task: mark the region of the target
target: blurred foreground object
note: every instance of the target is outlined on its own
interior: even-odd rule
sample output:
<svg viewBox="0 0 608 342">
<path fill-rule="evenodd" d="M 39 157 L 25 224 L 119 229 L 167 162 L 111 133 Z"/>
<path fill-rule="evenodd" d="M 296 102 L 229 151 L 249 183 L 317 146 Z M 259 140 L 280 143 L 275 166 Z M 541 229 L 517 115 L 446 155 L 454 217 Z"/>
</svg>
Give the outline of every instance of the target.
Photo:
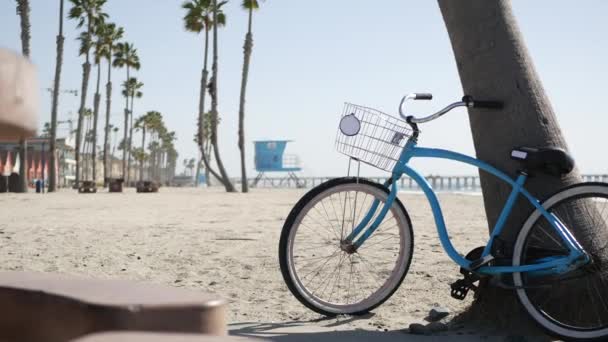
<svg viewBox="0 0 608 342">
<path fill-rule="evenodd" d="M 25 58 L 15 53 L 5 49 L 0 49 L 0 139 L 18 139 L 35 135 L 38 121 L 39 93 L 39 89 L 35 66 Z"/>
<path fill-rule="evenodd" d="M 129 331 L 202 334 L 218 336 L 227 336 L 226 311 L 226 301 L 194 291 L 180 288 L 121 280 L 98 280 L 51 273 L 13 272 L 0 272 L 0 341 L 41 342 L 63 342 L 94 333 L 114 331 Z"/>
</svg>

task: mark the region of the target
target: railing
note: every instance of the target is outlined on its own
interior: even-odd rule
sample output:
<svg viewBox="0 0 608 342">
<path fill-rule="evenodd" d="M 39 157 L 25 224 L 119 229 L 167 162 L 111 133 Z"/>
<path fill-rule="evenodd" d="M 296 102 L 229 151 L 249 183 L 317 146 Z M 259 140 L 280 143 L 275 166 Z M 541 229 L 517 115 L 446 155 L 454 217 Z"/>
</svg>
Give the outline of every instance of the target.
<svg viewBox="0 0 608 342">
<path fill-rule="evenodd" d="M 435 191 L 444 192 L 481 192 L 481 186 L 479 176 L 448 176 L 430 175 L 425 177 Z M 295 179 L 286 177 L 264 177 L 258 181 L 257 188 L 296 188 L 297 186 Z M 337 177 L 299 177 L 299 182 L 306 188 L 312 188 L 324 182 Z M 399 189 L 403 191 L 421 191 L 414 180 L 404 176 L 398 182 Z M 608 174 L 591 174 L 582 176 L 584 182 L 608 182 Z M 387 177 L 363 177 L 379 183 L 383 183 Z M 235 179 L 232 181 L 240 184 L 240 179 Z M 251 178 L 250 183 L 254 181 Z"/>
</svg>

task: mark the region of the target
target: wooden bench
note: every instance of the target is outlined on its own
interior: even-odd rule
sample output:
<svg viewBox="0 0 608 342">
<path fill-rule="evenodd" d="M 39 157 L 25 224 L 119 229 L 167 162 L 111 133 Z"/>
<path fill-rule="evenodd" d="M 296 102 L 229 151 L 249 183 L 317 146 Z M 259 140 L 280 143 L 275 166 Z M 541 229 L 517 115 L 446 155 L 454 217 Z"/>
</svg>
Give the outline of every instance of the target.
<svg viewBox="0 0 608 342">
<path fill-rule="evenodd" d="M 226 335 L 225 302 L 214 297 L 183 289 L 118 280 L 96 280 L 54 274 L 19 272 L 0 272 L 0 341 L 38 341 L 52 342 L 66 341 L 92 333 L 108 331 L 140 331 L 193 333 L 217 335 Z"/>
<path fill-rule="evenodd" d="M 96 183 L 93 181 L 81 181 L 78 187 L 78 192 L 81 193 L 96 193 L 97 191 Z"/>
<path fill-rule="evenodd" d="M 136 192 L 139 193 L 154 193 L 159 191 L 159 185 L 157 182 L 153 181 L 138 181 L 136 184 Z"/>
</svg>

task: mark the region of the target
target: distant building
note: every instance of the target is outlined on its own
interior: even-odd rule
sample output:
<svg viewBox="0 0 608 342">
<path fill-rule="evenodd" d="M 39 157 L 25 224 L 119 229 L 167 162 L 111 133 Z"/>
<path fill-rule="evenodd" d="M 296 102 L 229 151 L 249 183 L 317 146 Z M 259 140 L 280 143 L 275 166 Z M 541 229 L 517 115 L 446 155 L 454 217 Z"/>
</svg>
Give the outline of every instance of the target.
<svg viewBox="0 0 608 342">
<path fill-rule="evenodd" d="M 50 162 L 50 139 L 42 137 L 27 139 L 27 168 L 26 168 L 28 184 L 33 187 L 35 180 L 43 179 L 48 182 Z M 71 139 L 57 139 L 57 146 L 56 157 L 57 163 L 56 167 L 57 183 L 60 186 L 70 186 L 75 180 L 75 170 L 74 147 Z M 19 173 L 20 160 L 19 151 L 19 141 L 0 141 L 0 174 L 7 176 L 13 173 Z"/>
<path fill-rule="evenodd" d="M 27 140 L 27 179 L 30 187 L 34 187 L 35 181 L 43 178 L 48 185 L 50 162 L 50 138 L 38 137 Z M 75 182 L 76 164 L 74 138 L 57 138 L 56 167 L 57 183 L 59 187 L 72 187 Z M 19 141 L 4 141 L 0 140 L 0 176 L 9 176 L 14 173 L 19 174 Z M 174 170 L 169 168 L 157 168 L 155 175 L 147 164 L 143 169 L 143 180 L 157 180 L 165 185 L 173 176 Z M 91 153 L 81 153 L 81 180 L 92 180 L 93 175 Z M 110 162 L 108 178 L 122 178 L 122 158 L 109 155 Z M 97 151 L 97 157 L 95 182 L 99 185 L 104 183 L 103 151 Z M 140 178 L 140 171 L 141 165 L 136 161 L 132 161 L 129 173 L 132 187 Z"/>
</svg>

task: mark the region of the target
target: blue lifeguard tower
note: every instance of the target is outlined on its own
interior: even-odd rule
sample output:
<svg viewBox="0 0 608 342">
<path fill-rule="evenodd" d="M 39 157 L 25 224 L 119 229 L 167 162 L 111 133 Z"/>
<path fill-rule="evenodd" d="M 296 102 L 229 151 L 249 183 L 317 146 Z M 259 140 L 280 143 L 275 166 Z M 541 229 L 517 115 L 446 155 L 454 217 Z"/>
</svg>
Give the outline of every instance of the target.
<svg viewBox="0 0 608 342">
<path fill-rule="evenodd" d="M 280 186 L 283 180 L 293 180 L 298 188 L 304 187 L 304 185 L 297 176 L 296 172 L 301 171 L 299 159 L 296 155 L 286 155 L 284 154 L 287 144 L 292 141 L 286 140 L 264 140 L 262 141 L 254 141 L 255 149 L 255 166 L 258 174 L 254 180 L 252 186 L 255 187 L 267 172 L 286 172 L 289 177 L 280 179 L 278 185 Z M 275 182 L 271 178 L 271 185 L 276 186 Z"/>
</svg>

